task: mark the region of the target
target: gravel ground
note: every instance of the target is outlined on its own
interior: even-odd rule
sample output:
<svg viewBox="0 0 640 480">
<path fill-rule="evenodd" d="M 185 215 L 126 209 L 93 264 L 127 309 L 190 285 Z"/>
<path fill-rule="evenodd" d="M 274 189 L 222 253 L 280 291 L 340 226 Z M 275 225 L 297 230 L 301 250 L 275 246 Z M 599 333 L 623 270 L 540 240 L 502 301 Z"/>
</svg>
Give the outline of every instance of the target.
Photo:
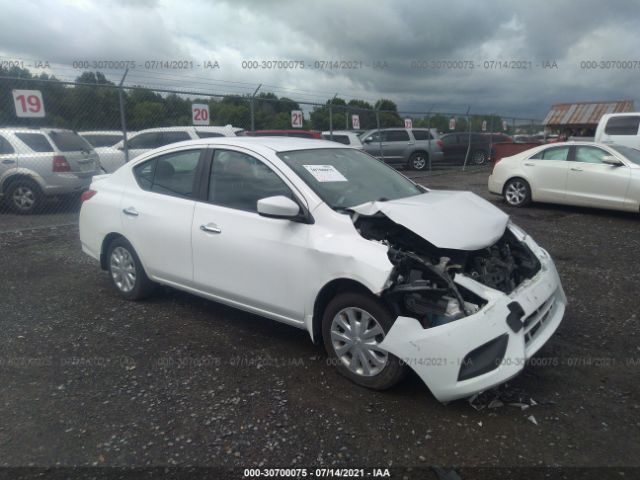
<svg viewBox="0 0 640 480">
<path fill-rule="evenodd" d="M 473 405 L 463 400 L 444 405 L 438 403 L 415 375 L 388 392 L 374 392 L 355 386 L 332 370 L 322 349 L 311 344 L 306 332 L 167 288 L 148 301 L 133 303 L 120 300 L 97 265 L 81 252 L 76 225 L 13 231 L 35 220 L 0 213 L 0 331 L 0 466 L 106 465 L 111 466 L 186 465 L 241 466 L 404 466 L 450 465 L 462 472 L 473 466 L 640 466 L 640 354 L 637 293 L 640 288 L 640 239 L 638 215 L 539 204 L 527 209 L 512 209 L 486 193 L 486 173 L 455 174 L 422 178 L 424 184 L 433 188 L 469 189 L 499 205 L 555 257 L 570 304 L 558 332 L 519 377 L 497 391 L 479 397 Z M 50 224 L 74 222 L 74 212 L 62 212 L 62 222 L 45 219 Z"/>
</svg>

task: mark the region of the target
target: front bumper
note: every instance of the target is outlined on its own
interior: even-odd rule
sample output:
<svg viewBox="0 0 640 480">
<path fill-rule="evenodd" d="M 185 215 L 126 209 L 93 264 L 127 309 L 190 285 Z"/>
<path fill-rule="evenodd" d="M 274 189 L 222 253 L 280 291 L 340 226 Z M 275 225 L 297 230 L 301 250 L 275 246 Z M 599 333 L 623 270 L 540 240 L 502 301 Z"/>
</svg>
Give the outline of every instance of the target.
<svg viewBox="0 0 640 480">
<path fill-rule="evenodd" d="M 493 174 L 489 176 L 488 181 L 488 189 L 490 193 L 498 195 L 502 195 L 503 191 L 503 186 L 504 186 L 503 182 L 502 182 L 496 178 L 497 177 Z"/>
<path fill-rule="evenodd" d="M 508 294 L 489 288 L 464 275 L 456 274 L 455 282 L 487 300 L 487 304 L 475 314 L 440 326 L 424 329 L 416 318 L 398 317 L 380 346 L 401 359 L 418 374 L 439 401 L 446 402 L 480 392 L 505 382 L 522 371 L 527 360 L 545 344 L 558 327 L 564 314 L 567 301 L 554 264 L 549 255 L 528 238 L 526 239 L 541 262 L 541 269 L 534 277 L 524 282 L 515 290 Z M 492 358 L 489 368 L 479 369 L 484 372 L 471 377 L 461 374 L 461 369 L 469 360 L 469 355 L 481 351 L 483 346 L 490 345 L 492 341 L 506 336 L 506 348 Z M 507 322 L 514 301 L 518 303 L 524 313 L 517 332 Z M 489 348 L 489 354 L 497 351 Z M 487 361 L 485 350 L 483 362 Z"/>
</svg>

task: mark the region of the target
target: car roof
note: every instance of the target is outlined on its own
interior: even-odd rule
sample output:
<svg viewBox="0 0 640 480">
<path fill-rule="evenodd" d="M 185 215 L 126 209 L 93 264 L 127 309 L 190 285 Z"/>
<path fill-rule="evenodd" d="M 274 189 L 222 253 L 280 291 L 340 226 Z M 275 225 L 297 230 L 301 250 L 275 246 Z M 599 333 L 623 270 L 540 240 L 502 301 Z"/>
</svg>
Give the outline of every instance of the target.
<svg viewBox="0 0 640 480">
<path fill-rule="evenodd" d="M 169 150 L 178 147 L 195 146 L 210 147 L 214 148 L 220 146 L 231 146 L 242 147 L 256 151 L 262 151 L 281 152 L 299 150 L 306 150 L 330 148 L 349 148 L 342 144 L 327 140 L 313 139 L 294 137 L 252 137 L 241 136 L 239 137 L 212 137 L 208 138 L 184 141 L 170 144 L 161 148 Z"/>
<path fill-rule="evenodd" d="M 121 135 L 123 134 L 122 130 L 95 130 L 93 131 L 78 131 L 77 133 L 81 135 Z M 135 131 L 127 131 L 127 134 L 137 133 Z"/>
<path fill-rule="evenodd" d="M 213 132 L 228 131 L 233 132 L 242 130 L 241 128 L 233 127 L 229 125 L 224 126 L 184 126 L 162 127 L 156 127 L 137 131 L 136 134 L 145 133 L 161 132 L 184 131 L 215 131 Z"/>
<path fill-rule="evenodd" d="M 343 130 L 333 130 L 333 132 L 329 131 L 323 131 L 322 134 L 325 135 L 330 135 L 331 133 L 336 134 L 345 135 L 349 134 L 356 135 L 357 137 L 358 134 L 357 133 L 353 131 Z"/>
<path fill-rule="evenodd" d="M 75 133 L 73 130 L 69 129 L 58 128 L 40 127 L 1 127 L 0 132 L 7 133 L 39 133 L 60 132 L 68 132 Z"/>
</svg>

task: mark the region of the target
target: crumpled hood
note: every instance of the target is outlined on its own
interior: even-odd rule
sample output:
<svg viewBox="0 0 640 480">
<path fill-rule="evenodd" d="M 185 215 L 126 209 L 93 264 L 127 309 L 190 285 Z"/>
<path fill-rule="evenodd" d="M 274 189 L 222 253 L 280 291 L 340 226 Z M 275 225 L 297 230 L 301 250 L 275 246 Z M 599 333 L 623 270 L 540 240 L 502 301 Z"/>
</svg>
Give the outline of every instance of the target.
<svg viewBox="0 0 640 480">
<path fill-rule="evenodd" d="M 398 200 L 369 202 L 350 209 L 362 215 L 369 216 L 381 212 L 394 222 L 403 226 L 425 239 L 438 248 L 466 250 L 477 250 L 492 245 L 504 234 L 509 218 L 507 214 L 472 192 L 460 191 L 432 190 L 423 194 Z"/>
</svg>

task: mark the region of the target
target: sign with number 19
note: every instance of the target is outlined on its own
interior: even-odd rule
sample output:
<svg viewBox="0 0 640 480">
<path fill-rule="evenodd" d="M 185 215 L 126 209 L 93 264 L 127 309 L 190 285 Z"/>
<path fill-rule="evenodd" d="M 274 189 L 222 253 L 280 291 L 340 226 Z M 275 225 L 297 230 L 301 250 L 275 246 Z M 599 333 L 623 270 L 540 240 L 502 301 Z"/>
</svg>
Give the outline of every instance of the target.
<svg viewBox="0 0 640 480">
<path fill-rule="evenodd" d="M 15 109 L 17 117 L 26 118 L 45 118 L 45 110 L 41 91 L 37 90 L 14 90 L 12 91 Z"/>
</svg>

